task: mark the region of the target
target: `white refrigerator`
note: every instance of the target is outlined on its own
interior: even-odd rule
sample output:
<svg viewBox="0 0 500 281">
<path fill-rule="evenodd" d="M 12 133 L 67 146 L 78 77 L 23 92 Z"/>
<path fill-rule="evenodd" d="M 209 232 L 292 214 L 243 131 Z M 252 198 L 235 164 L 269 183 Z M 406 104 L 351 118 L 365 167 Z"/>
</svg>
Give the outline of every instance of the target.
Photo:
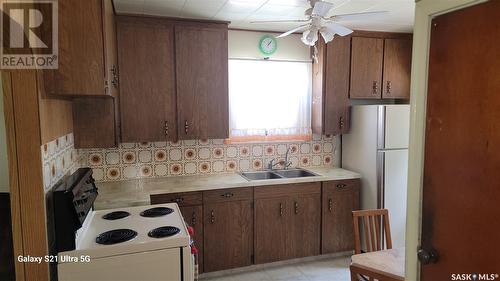
<svg viewBox="0 0 500 281">
<path fill-rule="evenodd" d="M 384 208 L 389 210 L 389 218 L 393 248 L 405 246 L 408 158 L 409 126 L 410 109 L 409 105 L 357 105 L 351 107 L 351 129 L 349 133 L 342 136 L 342 167 L 346 169 L 360 173 L 362 177 L 361 200 L 361 209 L 371 209 Z"/>
</svg>

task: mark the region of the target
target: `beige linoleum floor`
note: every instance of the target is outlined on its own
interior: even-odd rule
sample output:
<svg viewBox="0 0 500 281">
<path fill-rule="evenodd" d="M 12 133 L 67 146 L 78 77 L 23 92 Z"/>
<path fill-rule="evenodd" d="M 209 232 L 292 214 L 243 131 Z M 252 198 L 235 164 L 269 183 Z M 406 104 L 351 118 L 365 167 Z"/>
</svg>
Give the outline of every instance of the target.
<svg viewBox="0 0 500 281">
<path fill-rule="evenodd" d="M 325 259 L 323 260 L 306 262 L 298 264 L 286 265 L 268 268 L 260 270 L 229 275 L 221 277 L 203 278 L 202 281 L 349 281 L 350 279 L 349 267 L 350 261 L 350 257 L 342 257 L 340 258 Z"/>
</svg>

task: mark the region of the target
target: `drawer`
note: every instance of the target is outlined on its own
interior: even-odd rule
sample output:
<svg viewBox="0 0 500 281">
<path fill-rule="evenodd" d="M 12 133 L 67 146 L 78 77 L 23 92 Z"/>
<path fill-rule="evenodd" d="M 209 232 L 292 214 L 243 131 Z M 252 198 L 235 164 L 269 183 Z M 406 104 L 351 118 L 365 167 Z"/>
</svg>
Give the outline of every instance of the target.
<svg viewBox="0 0 500 281">
<path fill-rule="evenodd" d="M 270 198 L 291 196 L 295 195 L 316 194 L 321 194 L 321 182 L 314 182 L 312 183 L 301 183 L 287 184 L 275 185 L 263 186 L 255 187 L 254 195 L 256 199 L 263 199 Z"/>
<path fill-rule="evenodd" d="M 359 188 L 361 184 L 360 183 L 360 179 L 350 179 L 348 180 L 343 180 L 333 181 L 323 182 L 323 189 L 327 191 L 340 191 L 344 190 L 349 189 Z"/>
<path fill-rule="evenodd" d="M 206 191 L 203 192 L 203 203 L 212 203 L 232 201 L 247 200 L 253 200 L 253 187 L 247 187 L 245 188 L 235 188 L 225 189 Z"/>
<path fill-rule="evenodd" d="M 151 204 L 177 203 L 180 206 L 189 206 L 200 205 L 203 203 L 203 199 L 202 192 L 187 192 L 183 193 L 178 193 L 160 194 L 150 195 Z"/>
</svg>

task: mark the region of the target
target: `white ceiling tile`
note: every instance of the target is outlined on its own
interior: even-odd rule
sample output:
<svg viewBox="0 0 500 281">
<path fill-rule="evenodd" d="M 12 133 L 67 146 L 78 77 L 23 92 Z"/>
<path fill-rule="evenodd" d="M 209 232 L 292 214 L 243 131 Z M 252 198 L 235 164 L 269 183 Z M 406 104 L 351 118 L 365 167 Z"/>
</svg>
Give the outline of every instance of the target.
<svg viewBox="0 0 500 281">
<path fill-rule="evenodd" d="M 128 13 L 135 14 L 142 14 L 143 12 L 144 0 L 113 0 L 115 9 L 118 14 L 130 14 Z"/>
<path fill-rule="evenodd" d="M 160 16 L 167 16 L 178 17 L 182 16 L 182 9 L 185 3 L 185 0 L 145 0 L 144 5 L 144 14 Z"/>
<path fill-rule="evenodd" d="M 226 1 L 227 0 L 187 0 L 184 5 L 182 11 L 182 17 L 203 18 L 212 18 L 219 11 Z"/>
<path fill-rule="evenodd" d="M 284 19 L 301 19 L 308 18 L 304 14 L 305 9 L 301 7 L 291 6 L 274 5 L 266 4 L 256 11 L 250 15 L 249 20 L 261 20 Z"/>
<path fill-rule="evenodd" d="M 224 5 L 220 11 L 222 13 L 234 13 L 239 14 L 244 13 L 248 14 L 255 11 L 261 7 L 265 2 L 265 0 L 263 1 L 252 1 L 232 0 L 228 0 L 225 5 Z"/>
<path fill-rule="evenodd" d="M 293 6 L 301 7 L 305 8 L 309 8 L 310 6 L 309 1 L 307 0 L 269 0 L 266 4 L 274 5 Z"/>
</svg>

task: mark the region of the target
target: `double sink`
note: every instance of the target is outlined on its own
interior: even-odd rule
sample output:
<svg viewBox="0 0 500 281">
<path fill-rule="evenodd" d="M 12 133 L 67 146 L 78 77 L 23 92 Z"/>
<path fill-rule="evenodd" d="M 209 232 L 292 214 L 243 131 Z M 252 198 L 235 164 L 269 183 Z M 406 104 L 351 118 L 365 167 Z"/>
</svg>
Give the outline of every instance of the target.
<svg viewBox="0 0 500 281">
<path fill-rule="evenodd" d="M 244 172 L 240 175 L 249 181 L 263 180 L 280 179 L 300 178 L 307 177 L 319 176 L 318 175 L 310 171 L 303 169 L 288 169 L 284 170 L 271 170 L 252 172 Z"/>
</svg>

